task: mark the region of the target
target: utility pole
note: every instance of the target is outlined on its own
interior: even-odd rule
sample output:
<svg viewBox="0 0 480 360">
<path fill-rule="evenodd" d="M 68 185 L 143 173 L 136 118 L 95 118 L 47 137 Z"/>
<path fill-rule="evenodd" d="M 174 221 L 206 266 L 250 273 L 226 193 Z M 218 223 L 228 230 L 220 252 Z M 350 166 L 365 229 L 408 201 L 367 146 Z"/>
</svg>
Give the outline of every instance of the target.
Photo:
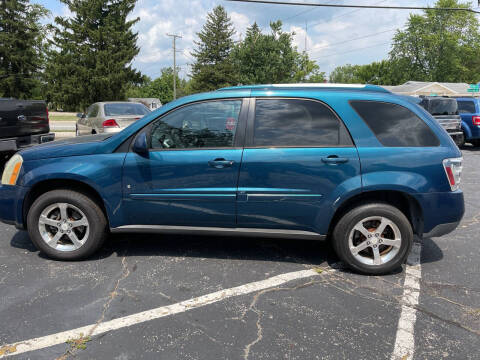
<svg viewBox="0 0 480 360">
<path fill-rule="evenodd" d="M 307 52 L 307 44 L 308 28 L 308 23 L 306 19 L 305 24 L 305 52 Z"/>
<path fill-rule="evenodd" d="M 173 98 L 175 101 L 176 97 L 176 39 L 178 38 L 182 38 L 182 36 L 174 34 L 168 34 L 166 35 L 172 37 L 173 41 Z"/>
</svg>

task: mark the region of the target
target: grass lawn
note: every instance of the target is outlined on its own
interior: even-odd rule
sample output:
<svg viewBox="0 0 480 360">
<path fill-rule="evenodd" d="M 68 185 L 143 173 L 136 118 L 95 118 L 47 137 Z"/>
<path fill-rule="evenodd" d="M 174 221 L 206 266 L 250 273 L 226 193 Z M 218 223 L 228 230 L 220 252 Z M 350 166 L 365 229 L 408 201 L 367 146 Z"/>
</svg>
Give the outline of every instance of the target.
<svg viewBox="0 0 480 360">
<path fill-rule="evenodd" d="M 77 119 L 78 118 L 74 115 L 63 115 L 65 114 L 60 115 L 54 114 L 50 114 L 49 117 L 50 121 L 76 121 Z"/>
</svg>

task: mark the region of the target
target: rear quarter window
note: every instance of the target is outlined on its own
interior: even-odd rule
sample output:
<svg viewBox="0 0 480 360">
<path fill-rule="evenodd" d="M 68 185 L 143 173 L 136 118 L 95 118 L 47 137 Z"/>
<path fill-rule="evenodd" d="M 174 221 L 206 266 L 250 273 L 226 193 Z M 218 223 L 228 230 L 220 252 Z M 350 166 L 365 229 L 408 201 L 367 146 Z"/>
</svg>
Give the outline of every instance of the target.
<svg viewBox="0 0 480 360">
<path fill-rule="evenodd" d="M 413 112 L 407 108 L 397 104 L 373 101 L 349 101 L 352 107 L 365 122 L 372 131 L 383 146 L 390 147 L 430 147 L 440 145 L 439 140 L 427 124 Z"/>
<path fill-rule="evenodd" d="M 460 101 L 458 101 L 458 105 L 459 113 L 464 113 L 469 114 L 476 113 L 476 110 L 474 101 L 464 100 Z"/>
</svg>

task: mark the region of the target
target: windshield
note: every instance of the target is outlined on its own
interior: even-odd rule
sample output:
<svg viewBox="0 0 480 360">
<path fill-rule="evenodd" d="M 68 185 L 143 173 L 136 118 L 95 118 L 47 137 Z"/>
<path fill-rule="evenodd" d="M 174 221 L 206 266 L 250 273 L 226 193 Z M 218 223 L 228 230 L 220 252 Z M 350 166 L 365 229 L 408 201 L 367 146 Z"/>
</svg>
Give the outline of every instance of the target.
<svg viewBox="0 0 480 360">
<path fill-rule="evenodd" d="M 131 115 L 146 115 L 151 111 L 147 107 L 141 104 L 129 103 L 113 103 L 111 104 L 105 104 L 104 107 L 105 115 L 108 116 Z"/>
<path fill-rule="evenodd" d="M 428 102 L 428 106 L 427 110 L 433 115 L 454 115 L 458 114 L 458 107 L 456 99 L 450 99 L 440 98 L 438 99 L 430 99 Z"/>
</svg>

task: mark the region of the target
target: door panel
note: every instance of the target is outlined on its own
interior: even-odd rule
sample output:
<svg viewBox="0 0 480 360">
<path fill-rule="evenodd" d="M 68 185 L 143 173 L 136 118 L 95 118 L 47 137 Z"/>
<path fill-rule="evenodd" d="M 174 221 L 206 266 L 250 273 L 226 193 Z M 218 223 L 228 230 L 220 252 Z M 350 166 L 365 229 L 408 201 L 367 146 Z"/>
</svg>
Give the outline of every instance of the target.
<svg viewBox="0 0 480 360">
<path fill-rule="evenodd" d="M 323 233 L 330 219 L 333 203 L 340 194 L 348 188 L 361 188 L 359 159 L 356 148 L 350 147 L 343 148 L 273 148 L 245 149 L 239 181 L 238 212 L 238 227 L 256 227 L 298 229 Z M 339 157 L 340 163 L 329 162 L 328 157 L 333 155 Z"/>
<path fill-rule="evenodd" d="M 124 167 L 124 200 L 125 217 L 131 225 L 168 225 L 230 227 L 235 226 L 236 197 L 246 122 L 246 110 L 249 100 L 227 99 L 226 100 L 208 101 L 190 104 L 173 111 L 149 125 L 147 130 L 150 152 L 145 157 L 132 152 L 127 154 Z"/>
<path fill-rule="evenodd" d="M 124 183 L 126 187 L 125 207 L 128 217 L 129 224 L 158 225 L 220 226 L 233 226 L 235 222 L 235 204 L 238 175 L 242 154 L 242 149 L 233 149 L 229 150 L 186 150 L 150 152 L 148 159 L 135 153 L 129 153 L 126 158 L 124 169 Z M 208 163 L 220 158 L 231 161 L 231 166 L 216 167 Z"/>
<path fill-rule="evenodd" d="M 344 124 L 328 106 L 316 100 L 293 98 L 272 98 L 265 96 L 251 100 L 251 115 L 248 122 L 246 143 L 240 172 L 237 211 L 238 227 L 253 227 L 278 228 L 311 231 L 326 234 L 333 210 L 334 202 L 348 191 L 361 189 L 360 165 L 357 151 Z M 261 92 L 256 93 L 261 96 Z"/>
</svg>

